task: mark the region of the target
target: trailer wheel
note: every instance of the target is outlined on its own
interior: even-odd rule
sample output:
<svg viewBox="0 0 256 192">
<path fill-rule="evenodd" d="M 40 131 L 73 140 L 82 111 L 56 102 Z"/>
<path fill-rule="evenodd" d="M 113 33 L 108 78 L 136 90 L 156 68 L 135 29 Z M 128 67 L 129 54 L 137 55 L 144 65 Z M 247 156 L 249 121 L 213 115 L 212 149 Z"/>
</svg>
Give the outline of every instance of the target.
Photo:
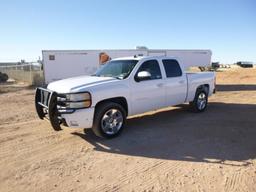
<svg viewBox="0 0 256 192">
<path fill-rule="evenodd" d="M 191 109 L 195 112 L 202 112 L 207 108 L 208 102 L 208 91 L 203 87 L 201 88 L 199 88 L 196 93 L 194 100 L 191 102 L 190 103 Z"/>
<path fill-rule="evenodd" d="M 112 102 L 105 102 L 107 103 L 103 103 L 98 106 L 97 107 L 95 112 L 93 125 L 92 129 L 95 134 L 96 135 L 103 138 L 112 138 L 117 136 L 122 132 L 126 119 L 126 113 L 123 107 L 120 105 L 116 103 Z"/>
</svg>

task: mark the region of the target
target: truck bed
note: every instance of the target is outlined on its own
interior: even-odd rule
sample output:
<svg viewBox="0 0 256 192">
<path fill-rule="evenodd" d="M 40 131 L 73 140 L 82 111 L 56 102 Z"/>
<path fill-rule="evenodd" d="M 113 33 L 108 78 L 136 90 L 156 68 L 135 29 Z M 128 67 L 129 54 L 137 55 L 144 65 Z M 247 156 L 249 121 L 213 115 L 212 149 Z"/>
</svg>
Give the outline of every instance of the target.
<svg viewBox="0 0 256 192">
<path fill-rule="evenodd" d="M 212 95 L 214 91 L 215 73 L 213 72 L 186 72 L 188 86 L 187 91 L 187 97 L 186 101 L 189 102 L 193 100 L 195 95 L 195 90 L 201 85 L 209 85 L 209 96 L 211 96 Z"/>
</svg>

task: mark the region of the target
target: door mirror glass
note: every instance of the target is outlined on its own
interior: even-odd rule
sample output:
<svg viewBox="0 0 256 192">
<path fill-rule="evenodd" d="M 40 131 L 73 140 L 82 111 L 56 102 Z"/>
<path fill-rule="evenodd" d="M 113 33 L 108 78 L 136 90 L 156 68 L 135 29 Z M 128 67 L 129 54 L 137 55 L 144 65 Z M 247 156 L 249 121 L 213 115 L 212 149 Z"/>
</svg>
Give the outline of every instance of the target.
<svg viewBox="0 0 256 192">
<path fill-rule="evenodd" d="M 138 82 L 140 81 L 149 80 L 151 79 L 151 74 L 147 71 L 142 71 L 138 73 L 135 80 Z"/>
</svg>

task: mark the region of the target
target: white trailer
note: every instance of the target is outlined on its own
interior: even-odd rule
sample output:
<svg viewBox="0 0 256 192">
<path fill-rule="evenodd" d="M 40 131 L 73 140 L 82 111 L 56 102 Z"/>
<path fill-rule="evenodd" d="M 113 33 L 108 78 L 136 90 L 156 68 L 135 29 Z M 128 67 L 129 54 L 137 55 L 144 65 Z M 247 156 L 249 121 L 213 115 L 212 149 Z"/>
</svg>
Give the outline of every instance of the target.
<svg viewBox="0 0 256 192">
<path fill-rule="evenodd" d="M 94 73 L 103 63 L 109 60 L 120 57 L 127 57 L 136 55 L 139 56 L 169 56 L 177 58 L 181 62 L 182 62 L 185 69 L 189 67 L 207 67 L 211 65 L 211 56 L 212 54 L 210 50 L 182 50 L 160 49 L 136 49 L 114 50 L 103 50 L 43 50 L 42 53 L 45 82 L 47 84 L 54 81 L 71 77 L 79 76 L 84 75 L 90 75 Z"/>
</svg>

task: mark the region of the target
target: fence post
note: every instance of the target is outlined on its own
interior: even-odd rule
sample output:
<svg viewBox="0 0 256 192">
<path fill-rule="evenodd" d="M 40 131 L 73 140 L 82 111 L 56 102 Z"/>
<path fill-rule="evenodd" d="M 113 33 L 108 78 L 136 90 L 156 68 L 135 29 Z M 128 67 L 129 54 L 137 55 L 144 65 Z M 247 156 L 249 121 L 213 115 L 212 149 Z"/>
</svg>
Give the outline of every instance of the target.
<svg viewBox="0 0 256 192">
<path fill-rule="evenodd" d="M 32 79 L 32 67 L 31 62 L 29 66 L 30 66 L 30 80 L 31 86 L 33 84 Z"/>
</svg>

